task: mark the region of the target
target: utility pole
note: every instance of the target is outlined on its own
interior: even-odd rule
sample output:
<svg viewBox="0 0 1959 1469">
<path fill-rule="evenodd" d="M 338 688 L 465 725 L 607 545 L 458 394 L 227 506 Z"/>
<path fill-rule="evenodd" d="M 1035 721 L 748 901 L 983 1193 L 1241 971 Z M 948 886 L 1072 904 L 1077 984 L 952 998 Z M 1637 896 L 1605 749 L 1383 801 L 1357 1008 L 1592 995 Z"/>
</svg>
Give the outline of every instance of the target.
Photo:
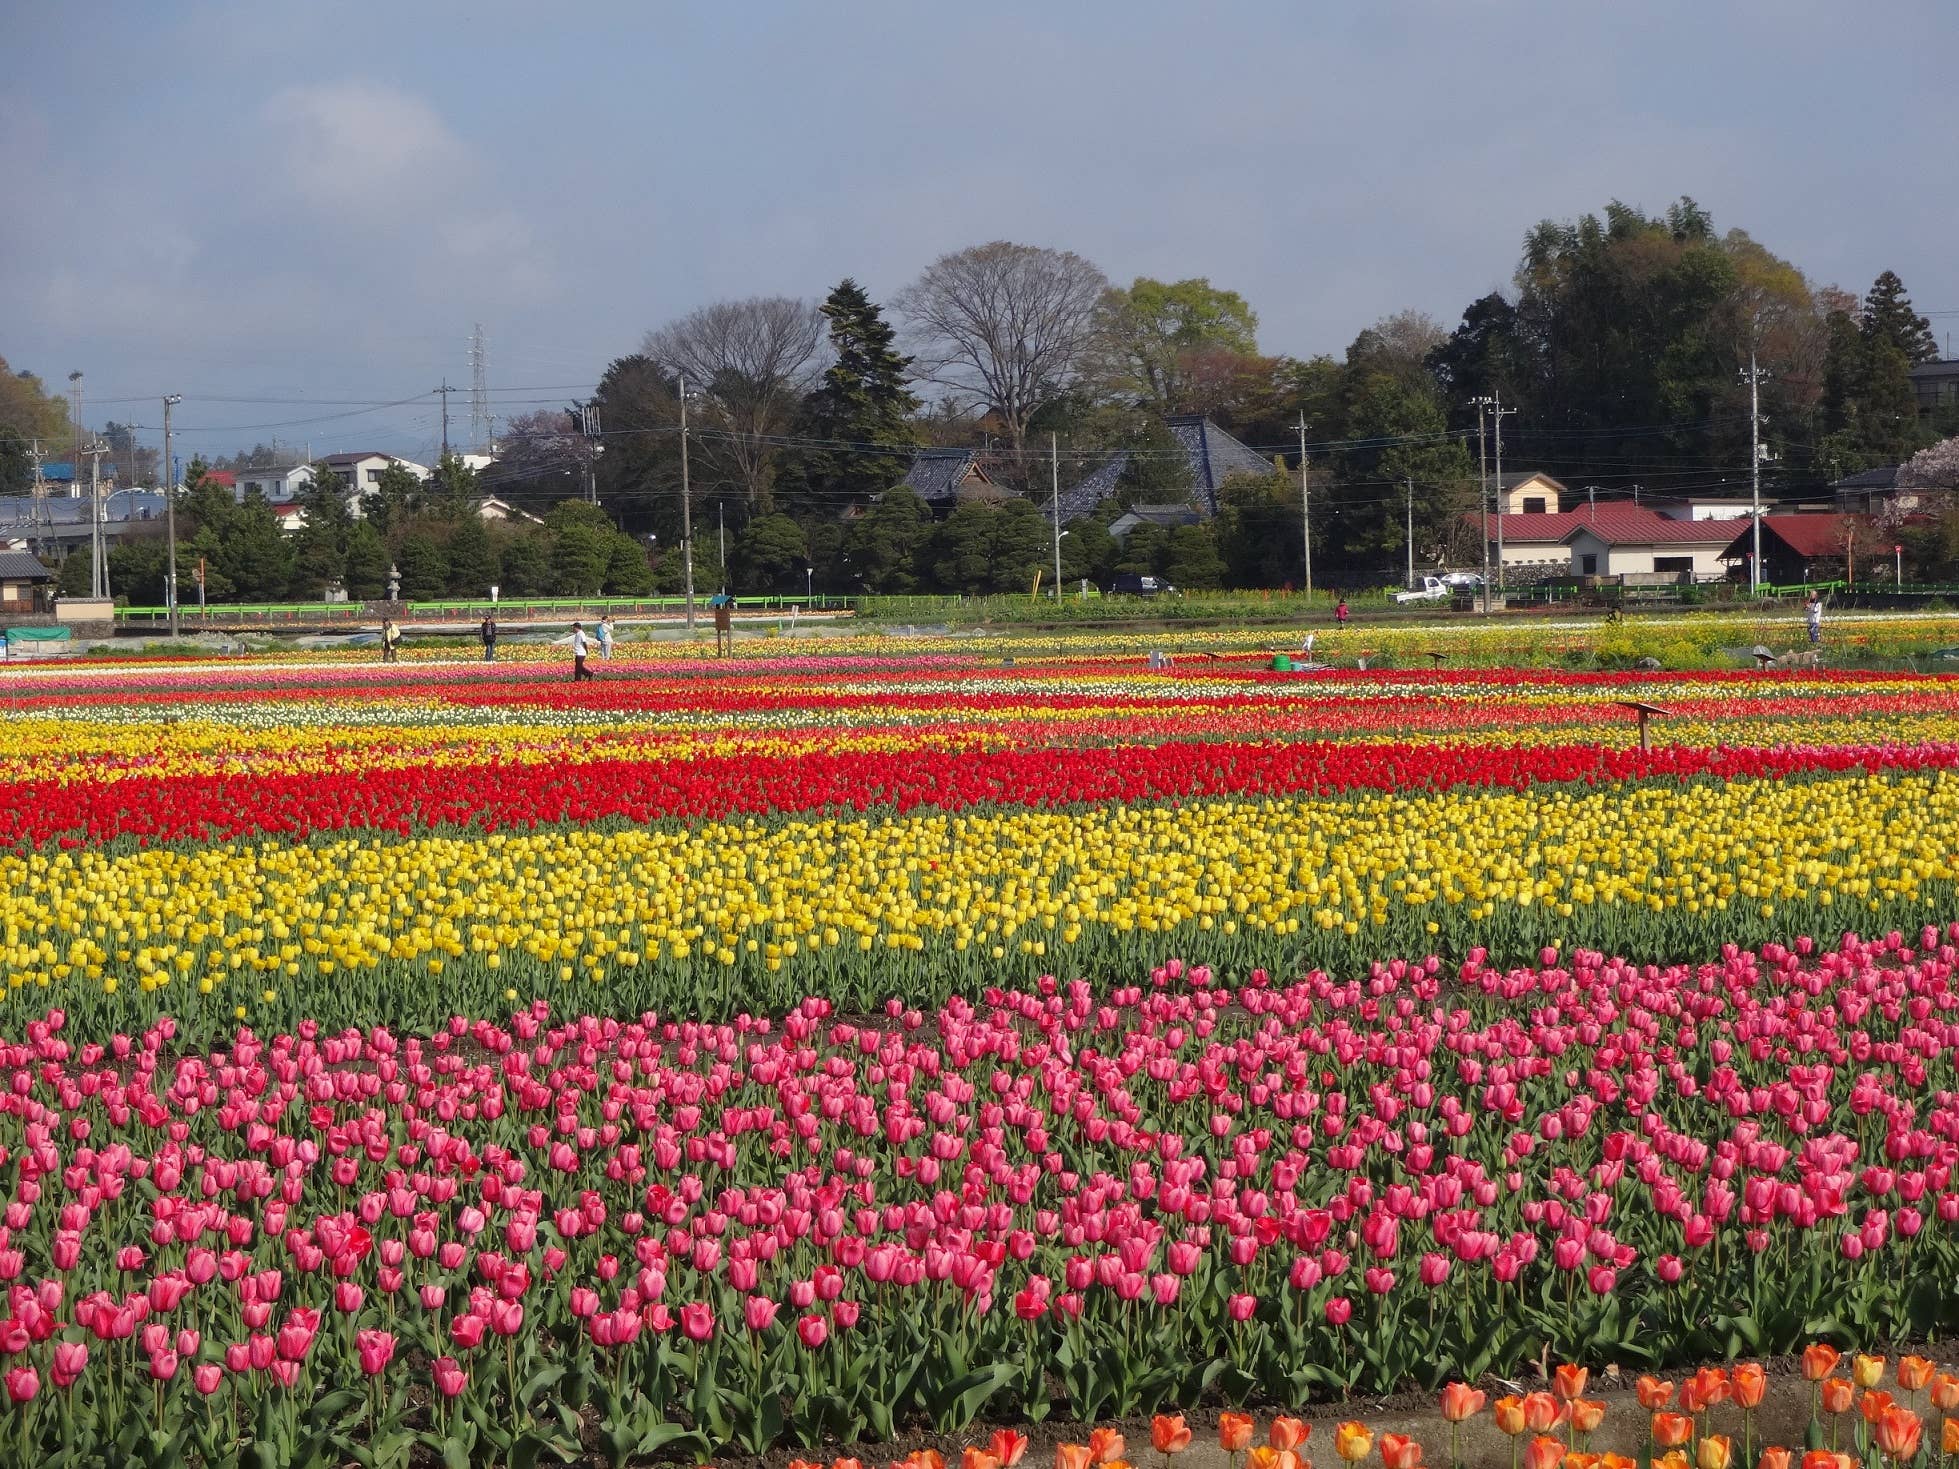
<svg viewBox="0 0 1959 1469">
<path fill-rule="evenodd" d="M 1502 470 L 1502 418 L 1516 412 L 1516 408 L 1506 409 L 1501 405 L 1500 389 L 1493 397 L 1491 412 L 1494 422 L 1493 453 L 1497 503 L 1497 540 L 1496 544 L 1498 591 L 1504 588 L 1503 541 L 1503 522 L 1505 510 Z"/>
<path fill-rule="evenodd" d="M 1053 498 L 1053 546 L 1054 568 L 1054 595 L 1058 608 L 1060 604 L 1062 579 L 1061 566 L 1061 520 L 1059 500 L 1058 463 L 1058 437 L 1051 431 L 1051 478 Z"/>
<path fill-rule="evenodd" d="M 686 626 L 691 640 L 696 624 L 695 596 L 691 550 L 691 503 L 688 450 L 687 393 L 684 375 L 679 380 L 681 472 L 682 482 L 683 534 L 682 542 L 686 605 Z"/>
<path fill-rule="evenodd" d="M 167 550 L 166 591 L 170 636 L 174 639 L 180 635 L 179 604 L 177 581 L 177 544 L 175 522 L 175 489 L 172 454 L 172 408 L 181 401 L 181 394 L 168 394 L 162 399 L 164 456 L 163 488 L 166 499 Z"/>
<path fill-rule="evenodd" d="M 1759 383 L 1767 374 L 1757 366 L 1756 348 L 1751 338 L 1749 367 L 1744 375 L 1750 390 L 1751 453 L 1751 530 L 1750 593 L 1758 592 L 1761 584 L 1761 502 L 1760 469 L 1762 449 L 1760 438 Z"/>
<path fill-rule="evenodd" d="M 1411 475 L 1407 481 L 1406 522 L 1407 569 L 1406 584 L 1411 590 L 1414 586 L 1414 562 L 1413 519 L 1412 515 L 1414 482 Z"/>
<path fill-rule="evenodd" d="M 601 429 L 599 408 L 589 402 L 580 408 L 580 431 L 588 443 L 585 467 L 585 496 L 588 503 L 596 504 L 596 459 Z"/>
<path fill-rule="evenodd" d="M 1304 553 L 1304 592 L 1309 604 L 1312 593 L 1312 566 L 1310 524 L 1310 494 L 1308 460 L 1306 444 L 1307 423 L 1301 411 L 1298 424 L 1302 502 L 1302 538 Z"/>
<path fill-rule="evenodd" d="M 91 460 L 91 598 L 108 599 L 110 594 L 106 557 L 106 537 L 103 516 L 102 488 L 99 473 L 101 456 L 109 450 L 100 440 L 91 441 L 87 451 Z"/>
<path fill-rule="evenodd" d="M 30 452 L 33 469 L 32 501 L 30 524 L 39 527 L 45 525 L 51 529 L 52 517 L 47 502 L 49 490 L 43 471 L 43 455 L 38 439 L 31 442 Z"/>
<path fill-rule="evenodd" d="M 80 466 L 83 453 L 83 374 L 81 370 L 73 370 L 67 378 L 71 384 L 71 407 L 74 418 L 74 449 L 69 491 L 71 498 L 80 494 Z"/>
<path fill-rule="evenodd" d="M 446 384 L 446 375 L 440 386 L 431 392 L 441 395 L 441 457 L 446 458 L 450 452 L 449 439 L 449 394 L 460 390 Z"/>
<path fill-rule="evenodd" d="M 1487 427 L 1486 410 L 1490 399 L 1481 396 L 1471 401 L 1478 413 L 1479 496 L 1482 528 L 1483 564 L 1482 600 L 1484 615 L 1488 615 L 1491 610 L 1490 507 L 1486 435 Z"/>
<path fill-rule="evenodd" d="M 726 562 L 724 502 L 717 498 L 717 533 L 719 560 L 722 571 L 722 590 L 726 591 Z"/>
</svg>

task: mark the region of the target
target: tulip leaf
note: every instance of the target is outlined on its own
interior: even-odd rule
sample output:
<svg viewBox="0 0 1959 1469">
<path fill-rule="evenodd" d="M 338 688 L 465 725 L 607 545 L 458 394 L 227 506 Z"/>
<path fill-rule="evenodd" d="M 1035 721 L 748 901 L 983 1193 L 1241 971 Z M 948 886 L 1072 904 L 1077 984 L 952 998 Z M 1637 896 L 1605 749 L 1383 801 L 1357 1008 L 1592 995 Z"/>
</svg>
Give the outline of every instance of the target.
<svg viewBox="0 0 1959 1469">
<path fill-rule="evenodd" d="M 470 1445 L 460 1438 L 451 1436 L 443 1440 L 441 1453 L 444 1469 L 471 1469 L 471 1461 Z"/>
<path fill-rule="evenodd" d="M 1013 1377 L 1016 1370 L 1012 1363 L 994 1363 L 959 1376 L 940 1386 L 926 1390 L 928 1408 L 939 1431 L 950 1433 L 958 1432 L 974 1419 L 992 1396 Z"/>
</svg>

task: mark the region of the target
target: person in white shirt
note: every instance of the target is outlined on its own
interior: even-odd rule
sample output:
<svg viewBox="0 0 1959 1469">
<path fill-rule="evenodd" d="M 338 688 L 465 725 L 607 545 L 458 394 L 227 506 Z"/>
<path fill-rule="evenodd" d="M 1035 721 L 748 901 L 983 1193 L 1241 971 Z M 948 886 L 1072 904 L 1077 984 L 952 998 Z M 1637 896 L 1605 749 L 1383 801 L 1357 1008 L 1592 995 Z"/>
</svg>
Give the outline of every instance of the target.
<svg viewBox="0 0 1959 1469">
<path fill-rule="evenodd" d="M 1811 591 L 1805 608 L 1808 640 L 1812 647 L 1820 646 L 1823 608 L 1819 595 Z"/>
<path fill-rule="evenodd" d="M 574 622 L 571 637 L 571 644 L 574 660 L 574 681 L 589 680 L 595 676 L 587 666 L 587 657 L 590 645 L 580 622 Z"/>
</svg>

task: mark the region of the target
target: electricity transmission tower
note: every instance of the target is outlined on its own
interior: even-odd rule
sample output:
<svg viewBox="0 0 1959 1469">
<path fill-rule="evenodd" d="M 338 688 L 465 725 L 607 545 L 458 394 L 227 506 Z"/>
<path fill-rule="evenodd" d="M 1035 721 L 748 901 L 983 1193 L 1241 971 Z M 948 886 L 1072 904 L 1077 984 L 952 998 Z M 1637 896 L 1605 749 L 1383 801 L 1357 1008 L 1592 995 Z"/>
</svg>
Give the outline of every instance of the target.
<svg viewBox="0 0 1959 1469">
<path fill-rule="evenodd" d="M 487 366 L 487 343 L 482 324 L 476 323 L 470 339 L 469 358 L 471 373 L 470 402 L 470 436 L 472 446 L 477 453 L 490 453 L 492 444 L 492 422 L 486 382 Z"/>
</svg>

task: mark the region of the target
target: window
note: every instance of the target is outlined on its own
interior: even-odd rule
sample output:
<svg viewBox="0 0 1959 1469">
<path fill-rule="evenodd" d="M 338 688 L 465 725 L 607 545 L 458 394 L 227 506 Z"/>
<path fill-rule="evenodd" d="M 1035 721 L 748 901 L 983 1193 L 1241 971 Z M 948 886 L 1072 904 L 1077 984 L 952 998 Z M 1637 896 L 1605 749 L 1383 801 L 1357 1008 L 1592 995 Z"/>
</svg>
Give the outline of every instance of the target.
<svg viewBox="0 0 1959 1469">
<path fill-rule="evenodd" d="M 1585 575 L 1596 575 L 1598 568 L 1598 558 L 1596 554 L 1582 554 L 1581 559 L 1581 573 Z"/>
<path fill-rule="evenodd" d="M 366 470 L 366 479 L 369 484 L 378 484 L 380 476 L 380 470 L 371 467 Z"/>
<path fill-rule="evenodd" d="M 1655 556 L 1654 561 L 1654 572 L 1659 573 L 1692 573 L 1694 565 L 1692 556 Z"/>
<path fill-rule="evenodd" d="M 1547 505 L 1547 497 L 1540 496 L 1524 497 L 1522 502 L 1524 514 L 1539 514 L 1546 513 Z"/>
</svg>

